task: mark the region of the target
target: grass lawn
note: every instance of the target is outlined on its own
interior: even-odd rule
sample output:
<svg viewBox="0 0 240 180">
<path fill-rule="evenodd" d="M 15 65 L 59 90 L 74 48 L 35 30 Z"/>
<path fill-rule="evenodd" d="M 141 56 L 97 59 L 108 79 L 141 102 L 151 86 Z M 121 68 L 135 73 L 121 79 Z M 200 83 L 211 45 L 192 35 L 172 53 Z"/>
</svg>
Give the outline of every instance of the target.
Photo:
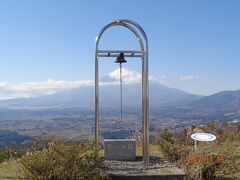
<svg viewBox="0 0 240 180">
<path fill-rule="evenodd" d="M 15 180 L 20 179 L 24 179 L 20 172 L 20 163 L 15 160 L 11 160 L 13 161 L 10 161 L 0 164 L 0 180 L 6 180 L 13 179 Z"/>
</svg>

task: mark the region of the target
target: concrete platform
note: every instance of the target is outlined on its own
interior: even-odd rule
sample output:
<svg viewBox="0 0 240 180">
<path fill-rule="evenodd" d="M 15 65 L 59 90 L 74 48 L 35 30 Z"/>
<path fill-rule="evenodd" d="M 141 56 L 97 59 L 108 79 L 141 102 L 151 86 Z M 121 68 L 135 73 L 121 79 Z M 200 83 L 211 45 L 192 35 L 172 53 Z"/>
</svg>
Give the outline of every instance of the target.
<svg viewBox="0 0 240 180">
<path fill-rule="evenodd" d="M 137 157 L 135 161 L 115 161 L 105 160 L 105 164 L 107 168 L 107 174 L 114 180 L 183 180 L 186 175 L 183 171 L 176 167 L 172 164 L 165 160 L 160 158 L 161 157 L 150 157 L 148 169 L 146 170 L 144 166 L 142 161 L 142 157 Z"/>
</svg>

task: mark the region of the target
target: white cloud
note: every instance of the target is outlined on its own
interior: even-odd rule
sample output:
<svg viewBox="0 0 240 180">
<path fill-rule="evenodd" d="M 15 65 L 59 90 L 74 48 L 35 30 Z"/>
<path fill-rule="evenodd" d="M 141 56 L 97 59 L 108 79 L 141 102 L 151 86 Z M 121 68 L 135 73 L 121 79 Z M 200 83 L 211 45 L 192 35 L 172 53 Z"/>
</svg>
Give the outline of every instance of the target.
<svg viewBox="0 0 240 180">
<path fill-rule="evenodd" d="M 186 81 L 195 80 L 199 79 L 199 76 L 193 75 L 184 75 L 186 76 L 181 76 L 180 79 Z"/>
<path fill-rule="evenodd" d="M 156 80 L 160 83 L 161 83 L 165 81 L 166 81 L 167 77 L 166 75 L 161 75 L 163 76 L 159 76 L 161 77 Z"/>
<path fill-rule="evenodd" d="M 3 81 L 5 82 L 1 82 L 0 80 L 0 88 L 5 87 L 7 84 L 7 82 Z"/>
<path fill-rule="evenodd" d="M 123 83 L 137 83 L 141 82 L 141 74 L 135 71 L 132 71 L 125 68 L 122 68 L 122 75 Z M 108 74 L 109 79 L 111 79 L 113 81 L 119 81 L 120 77 L 120 70 L 119 68 L 115 70 Z"/>
<path fill-rule="evenodd" d="M 136 71 L 134 71 L 124 68 L 122 68 L 122 79 L 124 84 L 127 84 L 140 83 L 142 79 L 142 75 Z M 110 82 L 113 83 L 114 81 L 119 82 L 120 76 L 120 69 L 118 68 L 110 73 L 105 77 L 103 81 L 106 83 L 106 82 Z M 159 77 L 161 78 L 152 77 L 154 76 L 149 76 L 149 80 L 153 82 L 161 83 L 162 82 L 168 78 L 164 75 L 162 76 Z"/>
<path fill-rule="evenodd" d="M 50 79 L 46 82 L 27 82 L 15 84 L 13 84 L 6 86 L 14 90 L 22 91 L 37 90 L 44 90 L 48 89 L 50 90 L 59 89 L 59 90 L 63 89 L 67 89 L 76 88 L 82 86 L 86 86 L 93 85 L 93 81 L 89 80 L 82 81 L 76 80 L 78 81 L 70 81 L 56 80 Z"/>
<path fill-rule="evenodd" d="M 42 82 L 28 82 L 16 83 L 0 82 L 0 99 L 9 99 L 27 97 L 34 97 L 47 95 L 54 94 L 61 91 L 69 90 L 75 88 L 87 86 L 94 86 L 94 81 L 92 80 L 81 80 L 71 81 L 57 80 L 49 79 L 48 81 Z M 141 83 L 142 78 L 141 74 L 135 71 L 130 70 L 123 68 L 122 71 L 123 82 L 124 84 L 128 84 Z M 119 76 L 120 72 L 119 69 L 116 69 L 100 80 L 100 85 L 118 85 L 119 83 Z M 150 81 L 160 83 L 166 79 L 166 76 L 161 76 L 160 78 L 156 78 L 152 76 L 148 76 Z"/>
<path fill-rule="evenodd" d="M 25 97 L 34 97 L 48 95 L 53 94 L 58 92 L 75 88 L 85 86 L 93 86 L 94 82 L 92 80 L 78 81 L 80 80 L 74 81 L 64 81 L 60 80 L 58 81 L 51 79 L 47 80 L 49 81 L 43 82 L 27 82 L 11 84 L 9 83 L 0 83 L 0 99 L 9 99 Z"/>
</svg>

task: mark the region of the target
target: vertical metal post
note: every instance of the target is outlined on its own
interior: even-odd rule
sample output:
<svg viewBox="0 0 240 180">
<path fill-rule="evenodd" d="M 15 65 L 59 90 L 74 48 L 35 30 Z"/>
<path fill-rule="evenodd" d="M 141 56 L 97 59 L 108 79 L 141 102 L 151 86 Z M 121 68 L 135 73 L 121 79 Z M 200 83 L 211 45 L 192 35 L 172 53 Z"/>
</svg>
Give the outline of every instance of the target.
<svg viewBox="0 0 240 180">
<path fill-rule="evenodd" d="M 98 73 L 99 75 L 98 68 L 98 62 L 97 51 L 95 54 L 95 149 L 98 153 L 99 149 L 99 80 Z"/>
<path fill-rule="evenodd" d="M 144 53 L 142 65 L 143 65 L 142 70 L 143 70 L 142 75 L 142 84 L 143 82 L 142 89 L 142 97 L 143 105 L 142 109 L 143 113 L 143 157 L 145 168 L 149 167 L 148 166 L 149 158 L 149 126 L 148 122 L 149 116 L 149 97 L 148 80 L 148 54 L 146 50 Z"/>
<path fill-rule="evenodd" d="M 133 21 L 126 19 L 124 20 L 119 20 L 122 22 L 128 23 L 134 26 L 140 31 L 142 35 L 145 40 L 145 48 L 144 53 L 142 59 L 143 60 L 142 65 L 142 108 L 143 128 L 143 158 L 144 164 L 146 168 L 148 167 L 149 157 L 149 123 L 148 125 L 149 119 L 149 82 L 148 75 L 149 77 L 148 68 L 148 40 L 146 34 L 140 25 Z"/>
</svg>

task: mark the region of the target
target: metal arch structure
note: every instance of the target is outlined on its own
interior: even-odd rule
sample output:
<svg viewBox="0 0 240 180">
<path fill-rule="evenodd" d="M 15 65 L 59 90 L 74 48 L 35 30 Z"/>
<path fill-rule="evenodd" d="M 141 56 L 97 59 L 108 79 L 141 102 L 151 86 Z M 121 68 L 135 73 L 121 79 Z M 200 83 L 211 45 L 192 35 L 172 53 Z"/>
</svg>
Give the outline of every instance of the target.
<svg viewBox="0 0 240 180">
<path fill-rule="evenodd" d="M 149 83 L 148 60 L 148 42 L 146 34 L 140 25 L 135 22 L 131 20 L 125 19 L 122 19 L 111 22 L 104 27 L 102 29 L 96 38 L 95 61 L 95 148 L 98 152 L 99 148 L 99 69 L 99 65 L 98 65 L 100 57 L 117 57 L 120 53 L 124 53 L 125 57 L 138 57 L 142 59 L 142 117 L 143 139 L 143 159 L 145 167 L 149 166 L 148 165 L 149 159 Z M 114 26 L 121 26 L 125 27 L 131 31 L 136 36 L 142 50 L 99 50 L 99 42 L 102 35 L 106 30 Z"/>
</svg>

